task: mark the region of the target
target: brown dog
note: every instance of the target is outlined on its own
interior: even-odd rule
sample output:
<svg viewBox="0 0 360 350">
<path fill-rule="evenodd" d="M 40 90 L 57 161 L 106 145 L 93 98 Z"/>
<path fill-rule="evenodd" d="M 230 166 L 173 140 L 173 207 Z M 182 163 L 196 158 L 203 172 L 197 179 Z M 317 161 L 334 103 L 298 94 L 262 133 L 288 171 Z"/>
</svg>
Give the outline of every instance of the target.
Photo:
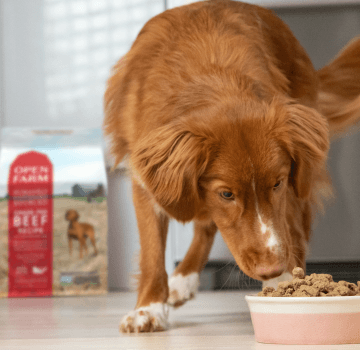
<svg viewBox="0 0 360 350">
<path fill-rule="evenodd" d="M 270 10 L 236 1 L 214 0 L 171 9 L 151 19 L 143 28 L 128 53 L 115 67 L 105 95 L 105 130 L 112 143 L 112 154 L 118 163 L 127 155 L 133 182 L 133 196 L 141 242 L 139 287 L 136 309 L 123 318 L 121 330 L 126 332 L 157 331 L 167 327 L 167 305 L 181 305 L 196 293 L 200 273 L 207 260 L 216 232 L 220 231 L 241 270 L 249 276 L 267 282 L 280 276 L 286 279 L 295 266 L 305 267 L 305 256 L 311 230 L 312 210 L 320 195 L 332 191 L 325 167 L 330 137 L 360 120 L 360 40 L 352 42 L 327 66 L 316 72 L 305 51 L 285 24 Z M 166 237 L 169 219 L 194 223 L 194 239 L 186 256 L 168 282 L 165 266 Z"/>
<path fill-rule="evenodd" d="M 88 252 L 86 243 L 86 239 L 89 238 L 94 248 L 95 256 L 98 252 L 96 247 L 94 227 L 87 223 L 79 223 L 78 221 L 79 215 L 77 211 L 73 209 L 69 209 L 65 215 L 65 219 L 69 221 L 68 234 L 69 250 L 70 256 L 72 253 L 72 240 L 78 240 L 80 245 L 79 247 L 80 253 L 80 260 L 83 256 L 83 247 L 85 250 L 86 255 Z"/>
</svg>

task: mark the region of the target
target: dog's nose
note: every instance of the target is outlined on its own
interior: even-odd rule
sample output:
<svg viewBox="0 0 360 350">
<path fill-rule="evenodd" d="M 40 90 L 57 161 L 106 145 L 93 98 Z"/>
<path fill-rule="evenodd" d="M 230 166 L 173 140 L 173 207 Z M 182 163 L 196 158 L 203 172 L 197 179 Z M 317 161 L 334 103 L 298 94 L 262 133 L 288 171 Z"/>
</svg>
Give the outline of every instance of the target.
<svg viewBox="0 0 360 350">
<path fill-rule="evenodd" d="M 265 281 L 279 276 L 285 271 L 285 267 L 280 264 L 269 265 L 263 264 L 258 264 L 260 265 L 256 265 L 255 270 L 256 275 L 259 276 L 260 279 Z"/>
</svg>

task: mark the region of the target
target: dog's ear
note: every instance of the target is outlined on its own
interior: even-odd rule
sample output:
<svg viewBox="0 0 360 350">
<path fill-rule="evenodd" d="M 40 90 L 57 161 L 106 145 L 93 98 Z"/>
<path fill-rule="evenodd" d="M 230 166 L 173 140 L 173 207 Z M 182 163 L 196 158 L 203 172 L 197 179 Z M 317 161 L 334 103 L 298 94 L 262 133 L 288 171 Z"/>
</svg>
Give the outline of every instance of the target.
<svg viewBox="0 0 360 350">
<path fill-rule="evenodd" d="M 152 193 L 156 200 L 165 210 L 169 215 L 179 221 L 185 222 L 193 219 L 199 206 L 200 197 L 198 185 L 199 178 L 205 170 L 209 159 L 209 149 L 204 138 L 194 134 L 189 130 L 179 124 L 171 124 L 158 128 L 141 140 L 134 151 L 131 156 L 131 162 L 134 169 L 147 189 Z"/>
<path fill-rule="evenodd" d="M 287 108 L 286 128 L 288 149 L 292 158 L 292 167 L 290 181 L 294 188 L 295 194 L 300 198 L 306 199 L 310 197 L 314 183 L 322 174 L 325 164 L 329 147 L 329 133 L 328 124 L 326 118 L 313 109 L 299 104 L 289 104 Z"/>
</svg>

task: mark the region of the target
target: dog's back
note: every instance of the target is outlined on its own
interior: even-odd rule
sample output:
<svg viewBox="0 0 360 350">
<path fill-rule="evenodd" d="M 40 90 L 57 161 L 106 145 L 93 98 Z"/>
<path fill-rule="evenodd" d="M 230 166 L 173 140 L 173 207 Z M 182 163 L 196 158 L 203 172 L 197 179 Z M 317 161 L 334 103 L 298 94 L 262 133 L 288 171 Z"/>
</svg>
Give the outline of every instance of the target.
<svg viewBox="0 0 360 350">
<path fill-rule="evenodd" d="M 93 235 L 94 233 L 94 228 L 91 224 L 85 223 L 78 223 L 81 225 L 82 231 L 85 237 L 88 237 Z"/>
<path fill-rule="evenodd" d="M 317 77 L 311 62 L 303 49 L 286 25 L 269 10 L 239 2 L 221 1 L 211 1 L 196 3 L 166 11 L 150 20 L 140 32 L 130 51 L 114 68 L 105 96 L 105 132 L 109 135 L 112 142 L 112 152 L 118 163 L 126 153 L 131 153 L 135 142 L 158 126 L 164 125 L 188 111 L 202 108 L 217 101 L 225 100 L 239 93 L 239 86 L 244 74 L 257 83 L 254 88 L 261 97 L 270 98 L 280 91 L 313 107 L 316 102 Z"/>
</svg>

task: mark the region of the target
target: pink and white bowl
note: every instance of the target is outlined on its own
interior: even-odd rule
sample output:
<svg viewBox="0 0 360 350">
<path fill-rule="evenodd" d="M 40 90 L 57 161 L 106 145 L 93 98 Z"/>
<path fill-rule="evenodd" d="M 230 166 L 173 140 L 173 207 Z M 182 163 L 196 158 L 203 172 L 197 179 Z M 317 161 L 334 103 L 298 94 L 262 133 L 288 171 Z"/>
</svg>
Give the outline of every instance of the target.
<svg viewBox="0 0 360 350">
<path fill-rule="evenodd" d="M 254 329 L 256 341 L 263 343 L 284 344 L 295 344 L 299 345 L 312 344 L 322 345 L 360 343 L 360 296 L 318 297 L 261 297 L 254 295 L 247 295 L 245 298 L 248 304 Z"/>
</svg>

